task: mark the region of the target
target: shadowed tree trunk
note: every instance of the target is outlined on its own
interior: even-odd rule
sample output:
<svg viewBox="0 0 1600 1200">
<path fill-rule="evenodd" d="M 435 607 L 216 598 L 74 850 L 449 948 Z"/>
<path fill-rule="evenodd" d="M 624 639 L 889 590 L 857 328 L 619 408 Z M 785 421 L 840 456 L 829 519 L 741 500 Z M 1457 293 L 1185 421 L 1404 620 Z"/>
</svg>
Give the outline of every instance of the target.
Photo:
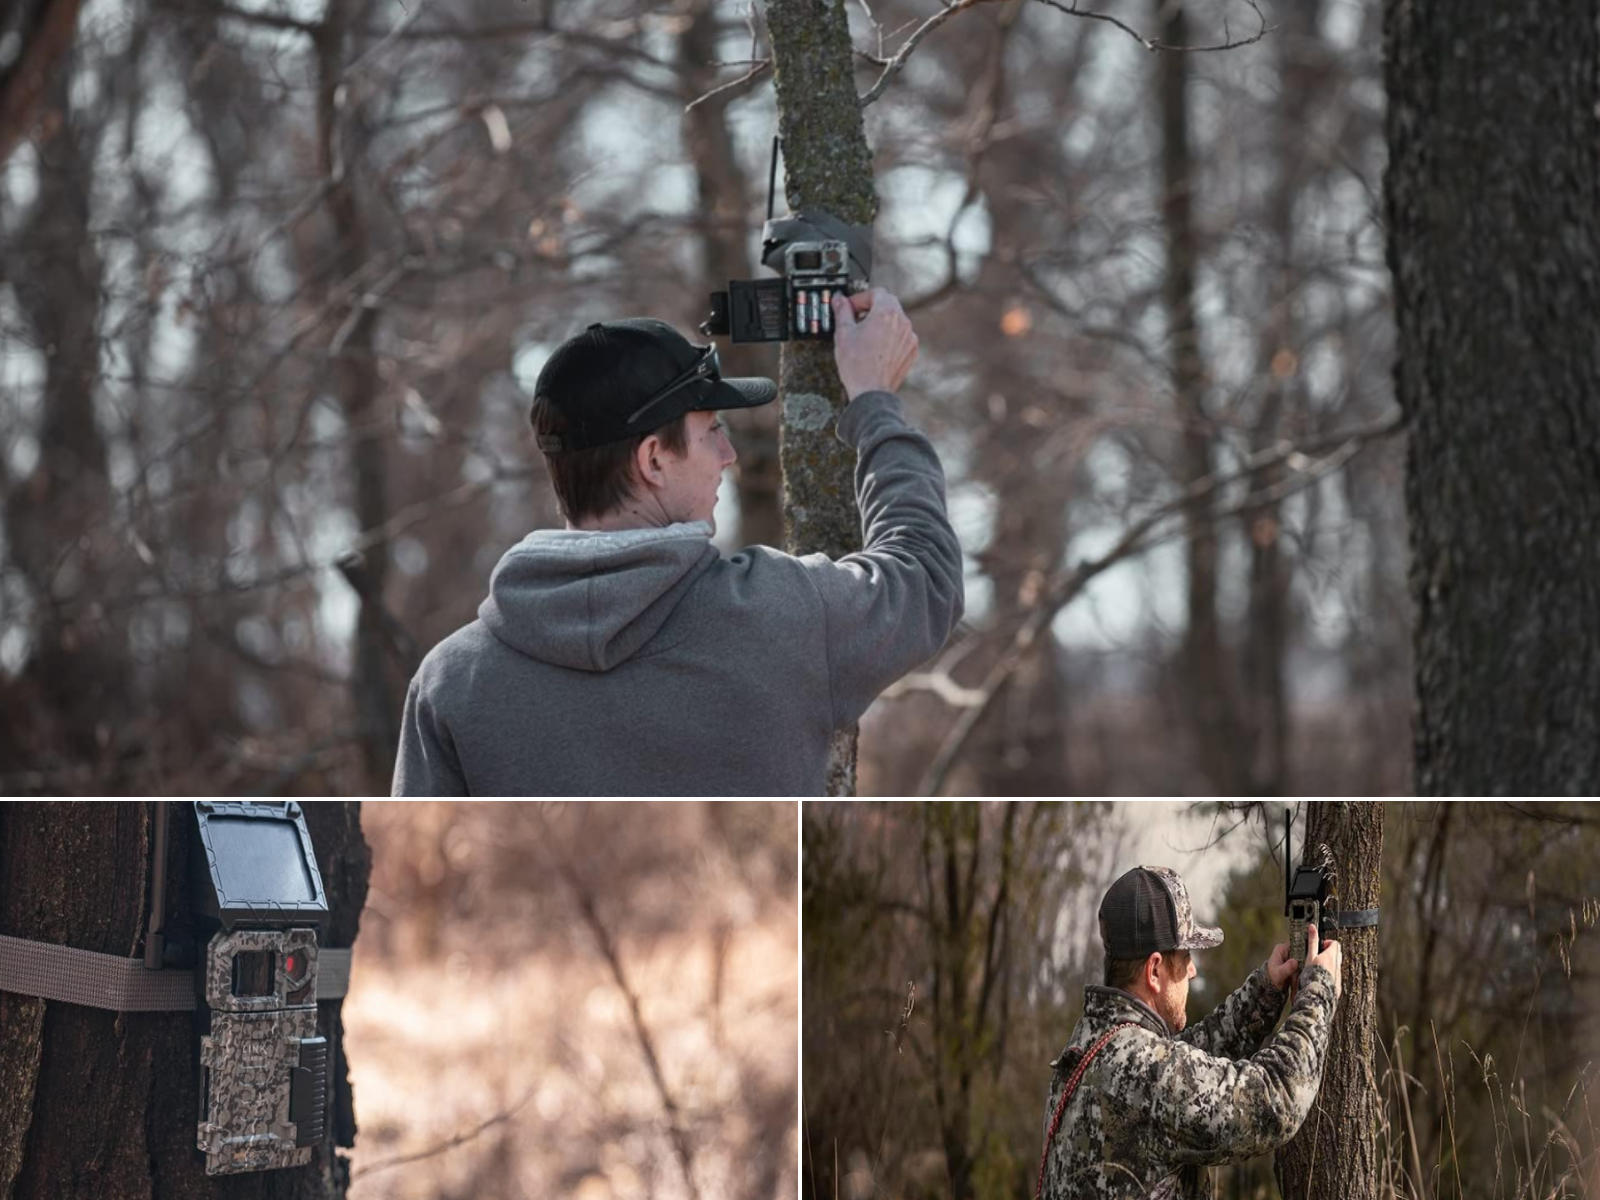
<svg viewBox="0 0 1600 1200">
<path fill-rule="evenodd" d="M 1398 341 L 1396 386 L 1409 428 L 1406 494 L 1411 530 L 1416 695 L 1415 788 L 1419 794 L 1590 794 L 1600 788 L 1600 505 L 1600 51 L 1595 0 L 1557 0 L 1533 10 L 1482 2 L 1390 1 L 1384 26 L 1390 160 L 1386 190 Z"/>
<path fill-rule="evenodd" d="M 332 1200 L 345 1194 L 350 1169 L 334 1146 L 353 1146 L 355 1128 L 348 1076 L 336 1062 L 327 1137 L 306 1167 L 228 1176 L 208 1176 L 195 1142 L 199 1109 L 196 1017 L 186 1012 L 123 1013 L 0 992 L 0 1196 L 20 1200 L 116 1197 L 120 1200 Z M 13 803 L 0 808 L 0 934 L 130 957 L 140 954 L 149 905 L 153 804 L 131 802 L 88 805 Z M 355 802 L 303 804 L 330 909 L 321 944 L 348 948 L 356 936 L 371 864 Z M 169 918 L 185 913 L 190 905 L 189 822 L 177 805 L 171 811 L 167 888 Z M 342 1040 L 341 1003 L 334 999 L 318 1004 L 318 1033 L 337 1046 Z"/>
</svg>

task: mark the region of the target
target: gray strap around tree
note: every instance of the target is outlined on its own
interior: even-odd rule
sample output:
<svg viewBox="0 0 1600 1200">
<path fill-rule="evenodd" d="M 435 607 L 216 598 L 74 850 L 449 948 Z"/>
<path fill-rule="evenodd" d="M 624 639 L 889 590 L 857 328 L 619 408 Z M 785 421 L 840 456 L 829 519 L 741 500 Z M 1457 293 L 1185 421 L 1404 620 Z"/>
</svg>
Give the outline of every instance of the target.
<svg viewBox="0 0 1600 1200">
<path fill-rule="evenodd" d="M 0 935 L 0 991 L 117 1011 L 191 1011 L 197 1006 L 192 970 L 148 970 L 142 960 Z M 351 950 L 318 948 L 318 1000 L 342 998 L 348 991 Z"/>
<path fill-rule="evenodd" d="M 1370 926 L 1376 926 L 1379 922 L 1379 908 L 1358 910 L 1341 910 L 1337 913 L 1338 918 L 1337 923 L 1340 929 Z"/>
</svg>

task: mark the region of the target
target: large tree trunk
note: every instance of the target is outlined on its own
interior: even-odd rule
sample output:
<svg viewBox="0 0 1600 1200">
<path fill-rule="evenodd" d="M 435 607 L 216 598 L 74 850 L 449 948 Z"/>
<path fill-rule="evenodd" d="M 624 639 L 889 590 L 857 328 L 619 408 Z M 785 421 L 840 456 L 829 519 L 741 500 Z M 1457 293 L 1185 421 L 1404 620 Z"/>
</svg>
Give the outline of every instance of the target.
<svg viewBox="0 0 1600 1200">
<path fill-rule="evenodd" d="M 1559 0 L 1533 8 L 1464 0 L 1390 0 L 1385 25 L 1390 160 L 1386 192 L 1398 331 L 1397 392 L 1409 424 L 1407 502 L 1410 516 L 1416 664 L 1415 787 L 1422 794 L 1588 794 L 1600 789 L 1600 472 L 1600 29 L 1595 0 Z"/>
<path fill-rule="evenodd" d="M 869 226 L 877 213 L 871 159 L 852 71 L 853 55 L 843 0 L 769 0 L 767 7 L 785 171 L 785 189 L 791 210 L 818 207 L 849 223 Z M 861 547 L 860 521 L 853 490 L 854 452 L 835 436 L 835 424 L 847 401 L 837 373 L 831 343 L 789 342 L 782 349 L 780 377 L 782 411 L 781 450 L 788 552 L 798 554 L 821 552 L 837 558 Z M 854 794 L 857 729 L 853 727 L 835 734 L 828 775 L 828 795 Z"/>
<path fill-rule="evenodd" d="M 1284 1200 L 1377 1200 L 1381 1106 L 1375 1087 L 1375 1071 L 1378 928 L 1371 926 L 1340 932 L 1343 957 L 1342 990 L 1319 1095 L 1299 1133 L 1275 1155 L 1275 1173 Z M 1317 802 L 1309 805 L 1303 844 L 1311 849 L 1326 842 L 1337 865 L 1337 897 L 1343 910 L 1378 908 L 1380 899 L 1383 805 L 1376 802 Z"/>
<path fill-rule="evenodd" d="M 349 1162 L 334 1147 L 354 1145 L 352 1096 L 341 1059 L 335 1063 L 333 1121 L 308 1167 L 228 1176 L 208 1176 L 196 1145 L 198 1036 L 193 1012 L 122 1013 L 0 992 L 0 1195 L 12 1200 L 99 1198 L 327 1200 L 345 1195 Z M 11 803 L 0 809 L 0 934 L 131 957 L 139 952 L 149 904 L 153 804 L 77 804 Z M 304 804 L 330 909 L 322 945 L 348 948 L 356 937 L 371 861 L 359 824 L 358 803 Z M 184 913 L 189 902 L 189 822 L 172 810 L 168 881 L 168 916 Z M 318 1032 L 336 1046 L 343 1042 L 339 1000 L 319 1003 Z"/>
</svg>

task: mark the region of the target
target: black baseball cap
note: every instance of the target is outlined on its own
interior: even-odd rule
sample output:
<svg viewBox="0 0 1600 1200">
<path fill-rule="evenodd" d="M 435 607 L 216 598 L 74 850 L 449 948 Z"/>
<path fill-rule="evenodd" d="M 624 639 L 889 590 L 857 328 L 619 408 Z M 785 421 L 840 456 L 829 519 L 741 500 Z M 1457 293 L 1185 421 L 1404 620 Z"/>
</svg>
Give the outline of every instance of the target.
<svg viewBox="0 0 1600 1200">
<path fill-rule="evenodd" d="M 544 398 L 569 424 L 560 434 L 539 434 L 538 447 L 547 453 L 586 449 L 628 439 L 667 425 L 690 411 L 710 411 L 761 406 L 777 398 L 777 385 L 767 378 L 723 378 L 715 345 L 695 346 L 665 322 L 651 318 L 632 318 L 593 324 L 558 347 L 539 374 L 534 398 Z"/>
<path fill-rule="evenodd" d="M 1110 886 L 1099 909 L 1100 934 L 1107 954 L 1114 959 L 1139 959 L 1159 951 L 1209 949 L 1223 943 L 1221 928 L 1196 925 L 1187 891 L 1179 875 L 1167 867 L 1141 866 L 1128 871 Z"/>
</svg>

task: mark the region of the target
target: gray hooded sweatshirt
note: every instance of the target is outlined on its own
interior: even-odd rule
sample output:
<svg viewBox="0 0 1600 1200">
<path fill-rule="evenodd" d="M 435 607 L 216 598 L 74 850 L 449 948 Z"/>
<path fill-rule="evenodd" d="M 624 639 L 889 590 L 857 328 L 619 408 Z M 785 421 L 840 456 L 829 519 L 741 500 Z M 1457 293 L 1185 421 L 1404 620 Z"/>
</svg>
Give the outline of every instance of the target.
<svg viewBox="0 0 1600 1200">
<path fill-rule="evenodd" d="M 904 422 L 896 395 L 873 391 L 856 397 L 838 420 L 837 436 L 857 449 L 856 490 L 865 548 L 834 561 L 821 554 L 796 557 L 759 545 L 723 558 L 704 522 L 616 532 L 538 530 L 503 555 L 476 620 L 430 651 L 408 689 L 393 795 L 815 795 L 823 793 L 831 732 L 858 719 L 883 688 L 939 651 L 963 612 L 962 554 L 946 512 L 943 471 L 928 438 Z"/>
</svg>

